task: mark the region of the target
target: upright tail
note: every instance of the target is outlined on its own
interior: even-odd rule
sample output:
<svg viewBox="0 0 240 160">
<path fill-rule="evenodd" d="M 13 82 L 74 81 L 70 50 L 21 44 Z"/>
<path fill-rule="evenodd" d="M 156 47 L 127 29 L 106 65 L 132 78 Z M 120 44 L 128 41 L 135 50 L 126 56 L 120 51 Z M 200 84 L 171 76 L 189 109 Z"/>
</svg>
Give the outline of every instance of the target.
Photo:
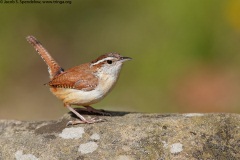
<svg viewBox="0 0 240 160">
<path fill-rule="evenodd" d="M 55 76 L 63 72 L 64 71 L 58 64 L 51 56 L 48 52 L 36 38 L 32 36 L 28 36 L 27 38 L 26 36 L 27 41 L 33 46 L 44 61 L 47 65 L 48 67 L 48 71 L 50 76 L 50 80 L 51 79 Z"/>
</svg>

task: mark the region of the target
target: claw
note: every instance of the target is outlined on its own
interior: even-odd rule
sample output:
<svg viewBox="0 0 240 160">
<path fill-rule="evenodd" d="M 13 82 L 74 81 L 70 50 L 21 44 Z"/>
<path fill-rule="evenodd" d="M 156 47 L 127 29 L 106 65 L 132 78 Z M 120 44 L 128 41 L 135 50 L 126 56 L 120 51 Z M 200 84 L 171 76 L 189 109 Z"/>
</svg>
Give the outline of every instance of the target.
<svg viewBox="0 0 240 160">
<path fill-rule="evenodd" d="M 66 126 L 68 126 L 73 125 L 73 121 L 68 121 L 70 122 L 67 122 Z"/>
</svg>

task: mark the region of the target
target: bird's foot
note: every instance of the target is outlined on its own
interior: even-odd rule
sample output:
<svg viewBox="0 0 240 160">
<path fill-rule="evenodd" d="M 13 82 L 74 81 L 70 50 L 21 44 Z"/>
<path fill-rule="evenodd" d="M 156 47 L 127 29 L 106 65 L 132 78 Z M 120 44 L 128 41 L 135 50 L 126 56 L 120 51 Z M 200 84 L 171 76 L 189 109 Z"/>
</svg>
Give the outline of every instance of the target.
<svg viewBox="0 0 240 160">
<path fill-rule="evenodd" d="M 103 119 L 92 118 L 88 120 L 87 119 L 79 120 L 70 121 L 65 125 L 67 126 L 81 124 L 91 124 L 106 121 Z"/>
</svg>

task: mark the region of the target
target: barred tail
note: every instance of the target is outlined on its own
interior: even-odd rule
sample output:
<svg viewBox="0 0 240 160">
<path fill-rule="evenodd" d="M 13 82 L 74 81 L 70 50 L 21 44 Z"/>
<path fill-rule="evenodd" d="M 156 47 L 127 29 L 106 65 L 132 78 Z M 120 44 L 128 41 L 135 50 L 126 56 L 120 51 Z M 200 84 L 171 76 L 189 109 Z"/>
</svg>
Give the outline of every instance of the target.
<svg viewBox="0 0 240 160">
<path fill-rule="evenodd" d="M 36 38 L 32 36 L 28 36 L 27 38 L 26 36 L 27 41 L 33 46 L 44 61 L 47 65 L 48 67 L 48 71 L 50 76 L 50 80 L 51 79 L 55 76 L 63 72 L 64 71 L 58 64 L 51 56 L 48 52 Z"/>
</svg>

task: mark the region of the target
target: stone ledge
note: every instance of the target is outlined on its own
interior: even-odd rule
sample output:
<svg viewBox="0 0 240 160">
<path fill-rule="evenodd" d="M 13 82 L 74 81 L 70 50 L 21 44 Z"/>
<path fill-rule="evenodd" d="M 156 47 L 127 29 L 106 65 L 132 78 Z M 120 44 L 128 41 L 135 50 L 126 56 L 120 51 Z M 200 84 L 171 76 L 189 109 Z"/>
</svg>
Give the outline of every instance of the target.
<svg viewBox="0 0 240 160">
<path fill-rule="evenodd" d="M 86 124 L 66 127 L 66 123 L 73 118 L 67 114 L 57 121 L 44 121 L 32 122 L 8 120 L 0 120 L 0 160 L 6 160 L 14 159 L 21 160 L 51 160 L 65 160 L 90 159 L 88 160 L 99 159 L 127 160 L 138 159 L 157 159 L 161 160 L 168 159 L 230 159 L 240 159 L 240 114 L 148 114 L 120 112 L 114 112 L 113 116 L 98 116 L 107 120 L 104 122 L 87 125 Z"/>
</svg>

